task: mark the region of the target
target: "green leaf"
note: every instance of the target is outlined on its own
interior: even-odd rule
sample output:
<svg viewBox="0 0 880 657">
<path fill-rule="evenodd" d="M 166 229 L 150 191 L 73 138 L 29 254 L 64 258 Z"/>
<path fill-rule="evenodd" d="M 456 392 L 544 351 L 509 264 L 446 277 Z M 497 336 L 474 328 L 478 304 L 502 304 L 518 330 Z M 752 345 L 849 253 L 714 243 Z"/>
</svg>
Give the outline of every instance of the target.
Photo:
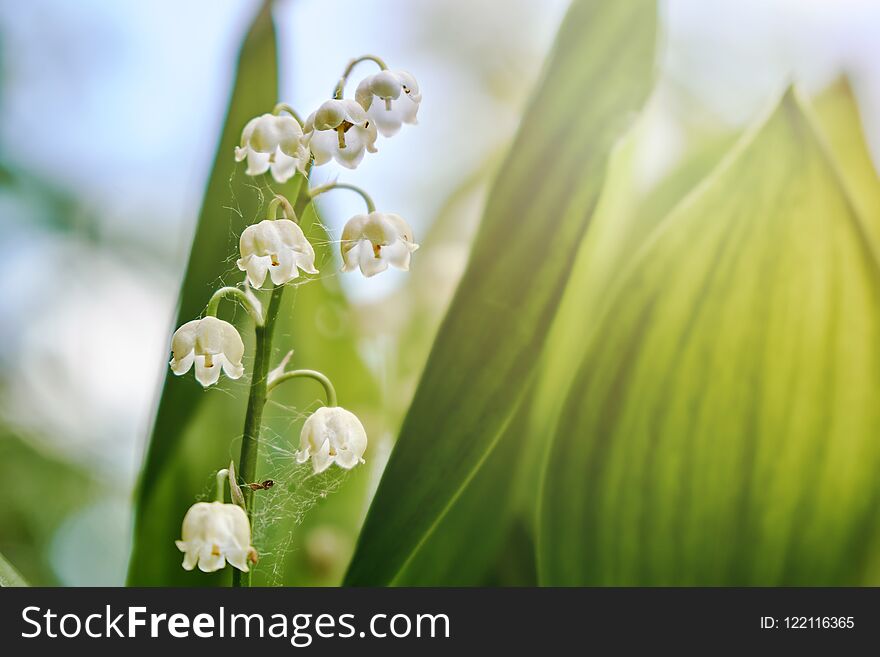
<svg viewBox="0 0 880 657">
<path fill-rule="evenodd" d="M 137 585 L 217 583 L 218 575 L 180 581 L 178 571 L 182 571 L 173 552 L 180 522 L 195 493 L 209 491 L 214 472 L 225 466 L 231 456 L 226 445 L 234 436 L 229 426 L 244 414 L 246 382 L 220 384 L 224 390 L 235 390 L 232 394 L 214 390 L 204 391 L 192 380 L 175 377 L 167 372 L 139 485 L 129 584 Z M 272 109 L 277 97 L 276 39 L 268 2 L 257 13 L 240 51 L 236 77 L 225 122 L 199 216 L 188 266 L 180 296 L 180 305 L 175 327 L 200 315 L 222 276 L 230 271 L 228 261 L 236 246 L 235 237 L 258 213 L 261 202 L 252 182 L 234 162 L 233 151 L 239 141 L 242 128 L 249 119 Z M 203 428 L 212 419 L 224 418 L 228 423 L 206 444 Z M 245 325 L 241 327 L 243 335 L 250 335 Z M 166 476 L 173 472 L 174 480 Z"/>
<path fill-rule="evenodd" d="M 0 554 L 0 587 L 25 587 L 29 586 L 28 584 L 17 570 L 6 559 L 1 552 Z"/>
<path fill-rule="evenodd" d="M 565 19 L 552 56 L 490 196 L 467 269 L 440 330 L 397 443 L 368 514 L 346 582 L 353 585 L 405 583 L 397 578 L 417 550 L 424 545 L 489 455 L 516 408 L 531 375 L 572 262 L 575 248 L 590 222 L 602 184 L 610 150 L 645 102 L 653 79 L 656 8 L 650 1 L 620 3 L 592 0 L 576 0 Z M 458 547 L 466 556 L 469 538 L 463 536 Z"/>
<path fill-rule="evenodd" d="M 15 501 L 0 506 L 0 550 L 33 584 L 43 586 L 57 586 L 59 582 L 50 554 L 55 534 L 73 514 L 103 497 L 124 496 L 125 492 L 117 489 L 111 481 L 94 481 L 86 469 L 53 453 L 31 437 L 26 438 L 5 427 L 0 427 L 0 460 L 3 464 L 4 473 L 0 480 L 0 499 Z"/>
<path fill-rule="evenodd" d="M 847 77 L 840 77 L 813 102 L 817 118 L 833 152 L 844 183 L 860 215 L 864 218 L 867 229 L 875 245 L 880 246 L 880 181 L 865 140 L 859 109 Z"/>
<path fill-rule="evenodd" d="M 569 280 L 549 333 L 535 388 L 529 420 L 530 432 L 538 438 L 529 443 L 529 461 L 539 466 L 544 460 L 544 453 L 551 442 L 542 437 L 554 434 L 559 411 L 587 347 L 583 332 L 599 317 L 608 297 L 609 288 L 646 242 L 669 211 L 704 178 L 710 173 L 734 142 L 735 135 L 725 132 L 708 132 L 700 126 L 688 125 L 688 117 L 681 117 L 689 144 L 679 162 L 658 182 L 646 192 L 639 160 L 641 153 L 656 147 L 655 134 L 657 105 L 651 105 L 614 151 L 594 221 L 579 247 Z M 533 470 L 530 479 L 536 479 L 538 474 Z M 692 102 L 686 107 L 693 112 Z"/>
<path fill-rule="evenodd" d="M 519 496 L 526 493 L 517 470 L 521 468 L 522 451 L 528 439 L 526 428 L 528 404 L 521 402 L 506 430 L 477 473 L 467 484 L 450 508 L 437 522 L 436 528 L 411 557 L 395 580 L 396 585 L 419 586 L 534 585 L 537 576 L 530 537 L 519 536 L 511 541 L 511 535 L 516 529 Z M 521 568 L 504 573 L 500 572 L 506 562 L 505 557 L 517 550 L 529 553 L 520 562 Z"/>
<path fill-rule="evenodd" d="M 864 225 L 829 154 L 791 91 L 765 123 L 742 139 L 712 175 L 673 210 L 608 293 L 611 300 L 595 329 L 585 336 L 588 349 L 566 400 L 545 475 L 538 550 L 541 582 L 550 585 L 845 585 L 877 582 L 880 550 L 880 445 L 876 438 L 880 423 L 880 267 Z"/>
<path fill-rule="evenodd" d="M 684 143 L 681 159 L 647 190 L 638 159 L 654 147 L 658 113 L 667 109 L 653 101 L 613 150 L 594 218 L 580 244 L 569 279 L 542 352 L 534 387 L 528 389 L 517 414 L 480 470 L 396 581 L 414 585 L 437 583 L 448 585 L 533 585 L 536 576 L 531 532 L 542 465 L 562 399 L 583 355 L 583 332 L 590 321 L 599 313 L 608 286 L 620 264 L 627 261 L 675 203 L 714 167 L 733 142 L 734 135 L 706 127 L 708 116 L 694 122 L 692 103 L 678 120 Z M 509 556 L 516 551 L 521 556 L 511 565 Z M 498 499 L 497 503 L 487 507 L 485 499 Z M 661 125 L 668 126 L 668 117 Z"/>
</svg>

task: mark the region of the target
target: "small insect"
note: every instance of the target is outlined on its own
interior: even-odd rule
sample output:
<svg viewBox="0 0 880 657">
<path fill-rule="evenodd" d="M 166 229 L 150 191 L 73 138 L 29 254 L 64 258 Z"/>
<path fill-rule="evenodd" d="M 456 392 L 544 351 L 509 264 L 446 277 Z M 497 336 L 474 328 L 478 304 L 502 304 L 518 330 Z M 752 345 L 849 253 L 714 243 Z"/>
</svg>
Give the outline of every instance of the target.
<svg viewBox="0 0 880 657">
<path fill-rule="evenodd" d="M 273 487 L 275 482 L 271 479 L 267 479 L 262 482 L 258 483 L 250 483 L 246 486 L 253 491 L 262 490 L 267 490 Z"/>
</svg>

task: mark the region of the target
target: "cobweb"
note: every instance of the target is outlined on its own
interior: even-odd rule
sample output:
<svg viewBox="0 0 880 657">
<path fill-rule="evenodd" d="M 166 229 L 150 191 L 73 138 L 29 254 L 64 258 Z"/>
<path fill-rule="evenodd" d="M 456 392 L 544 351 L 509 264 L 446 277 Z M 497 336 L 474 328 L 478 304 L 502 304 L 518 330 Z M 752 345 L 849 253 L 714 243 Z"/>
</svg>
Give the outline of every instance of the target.
<svg viewBox="0 0 880 657">
<path fill-rule="evenodd" d="M 312 226 L 320 226 L 328 239 L 316 239 L 313 234 L 309 239 L 319 257 L 323 252 L 326 257 L 315 263 L 321 273 L 317 276 L 296 279 L 286 285 L 292 288 L 311 283 L 318 284 L 322 279 L 338 277 L 338 272 L 332 256 L 324 252 L 325 247 L 338 248 L 342 240 L 333 238 L 331 229 L 321 221 L 314 200 L 310 205 L 310 209 L 304 212 L 298 218 L 301 226 L 308 235 Z M 228 267 L 212 285 L 211 290 L 216 284 L 234 286 L 242 281 L 244 274 L 237 266 L 239 236 L 233 228 L 232 215 L 228 221 L 226 258 L 224 262 Z M 251 177 L 245 176 L 244 186 L 255 195 L 258 200 L 257 208 L 247 224 L 255 224 L 266 218 L 267 205 L 279 190 L 274 189 L 268 178 L 264 184 L 257 184 Z M 244 219 L 244 213 L 235 191 L 236 170 L 234 170 L 227 181 L 231 200 L 229 205 L 224 205 L 223 209 L 240 219 Z M 311 224 L 303 223 L 311 218 Z M 303 185 L 310 184 L 304 181 Z"/>
<path fill-rule="evenodd" d="M 253 542 L 260 555 L 259 569 L 267 584 L 272 586 L 283 585 L 286 557 L 291 549 L 295 533 L 313 507 L 343 485 L 348 473 L 340 468 L 332 467 L 321 474 L 313 474 L 311 461 L 301 464 L 296 462 L 295 451 L 287 447 L 288 440 L 286 436 L 274 435 L 271 430 L 263 429 L 264 466 L 261 478 L 275 481 L 271 489 L 255 491 L 252 523 L 254 530 Z"/>
<path fill-rule="evenodd" d="M 322 473 L 313 473 L 311 460 L 298 464 L 293 440 L 298 444 L 299 433 L 294 425 L 300 425 L 310 413 L 297 411 L 294 407 L 279 404 L 269 401 L 267 405 L 274 404 L 283 409 L 289 419 L 290 429 L 278 432 L 264 425 L 261 432 L 258 478 L 260 483 L 271 479 L 273 483 L 270 489 L 253 491 L 252 522 L 252 543 L 260 558 L 255 570 L 266 586 L 280 586 L 284 584 L 284 570 L 298 529 L 313 508 L 343 485 L 349 473 L 341 468 L 333 467 Z M 212 501 L 215 497 L 215 477 L 213 473 L 206 477 L 202 492 L 196 496 L 196 501 Z M 241 440 L 240 436 L 230 446 L 230 453 L 237 463 Z M 231 502 L 227 493 L 224 501 Z"/>
<path fill-rule="evenodd" d="M 333 466 L 321 474 L 313 474 L 311 461 L 301 464 L 297 463 L 295 454 L 301 425 L 317 406 L 317 402 L 304 408 L 289 406 L 270 399 L 266 404 L 260 436 L 259 481 L 272 480 L 274 485 L 270 489 L 253 491 L 252 542 L 260 557 L 256 570 L 268 586 L 283 585 L 285 564 L 299 526 L 316 504 L 341 487 L 348 475 L 347 471 Z M 226 268 L 216 282 L 221 285 L 237 285 L 245 276 L 236 265 L 239 237 L 232 228 L 233 221 L 230 215 Z M 256 212 L 249 223 L 256 223 L 264 218 L 267 204 L 276 192 L 268 183 L 263 187 L 247 177 L 244 184 L 259 200 Z M 319 279 L 338 276 L 331 255 L 316 264 L 322 274 L 292 281 L 287 286 L 293 288 L 306 284 L 320 285 Z M 235 193 L 235 169 L 228 182 L 232 202 L 224 208 L 241 219 L 244 215 Z M 337 240 L 311 240 L 319 254 L 325 247 L 339 244 Z M 292 313 L 296 294 L 287 294 L 284 303 L 284 313 Z M 330 233 L 315 213 L 308 212 L 299 218 L 320 223 L 325 232 Z M 241 440 L 240 436 L 229 448 L 237 463 Z M 270 369 L 276 366 L 282 351 L 275 345 Z M 235 309 L 226 308 L 234 316 L 243 310 L 235 303 Z M 271 422 L 276 428 L 267 425 L 266 418 L 271 408 Z M 269 301 L 267 295 L 256 291 L 265 304 Z M 302 225 L 308 234 L 312 226 Z"/>
</svg>

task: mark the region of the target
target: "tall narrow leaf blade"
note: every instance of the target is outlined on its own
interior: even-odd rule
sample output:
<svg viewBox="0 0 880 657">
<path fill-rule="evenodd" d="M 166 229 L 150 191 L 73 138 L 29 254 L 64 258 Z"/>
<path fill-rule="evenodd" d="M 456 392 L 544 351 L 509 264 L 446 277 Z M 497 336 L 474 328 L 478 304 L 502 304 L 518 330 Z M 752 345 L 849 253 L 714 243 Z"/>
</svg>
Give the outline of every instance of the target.
<svg viewBox="0 0 880 657">
<path fill-rule="evenodd" d="M 842 179 L 849 192 L 875 245 L 880 246 L 880 179 L 871 158 L 864 135 L 860 113 L 851 85 L 846 77 L 841 77 L 817 97 L 813 105 L 822 130 L 830 145 Z"/>
<path fill-rule="evenodd" d="M 213 479 L 212 474 L 226 465 L 231 457 L 227 444 L 236 436 L 227 430 L 244 412 L 245 383 L 221 384 L 236 391 L 232 396 L 220 390 L 203 391 L 190 377 L 176 378 L 169 372 L 166 377 L 139 486 L 132 559 L 129 574 L 129 583 L 137 585 L 217 583 L 215 577 L 180 579 L 182 572 L 173 542 L 179 524 L 196 491 L 203 492 Z M 235 248 L 235 237 L 257 214 L 261 202 L 252 182 L 235 163 L 233 153 L 247 120 L 271 109 L 277 99 L 276 39 L 268 2 L 257 13 L 240 51 L 235 81 L 226 118 L 200 213 L 180 300 L 177 326 L 200 315 L 211 294 L 226 273 L 230 272 L 228 258 Z M 221 422 L 213 436 L 205 435 L 210 417 Z"/>
<path fill-rule="evenodd" d="M 532 388 L 528 390 L 517 414 L 479 471 L 398 578 L 398 583 L 417 584 L 441 583 L 450 585 L 531 584 L 536 577 L 531 534 L 542 462 L 553 433 L 559 406 L 583 356 L 583 333 L 600 312 L 610 283 L 677 201 L 711 171 L 734 140 L 731 134 L 689 125 L 686 116 L 682 122 L 691 136 L 680 160 L 647 191 L 641 175 L 643 168 L 638 166 L 641 149 L 651 146 L 652 135 L 648 129 L 657 122 L 652 113 L 663 109 L 650 103 L 611 155 L 603 188 L 594 216 L 578 249 L 566 287 L 547 337 Z M 485 503 L 489 498 L 498 500 L 493 506 Z M 510 554 L 518 555 L 511 566 Z"/>
<path fill-rule="evenodd" d="M 761 128 L 743 139 L 715 172 L 668 216 L 613 291 L 607 310 L 593 334 L 563 411 L 545 477 L 538 550 L 542 583 L 553 585 L 838 585 L 877 582 L 880 531 L 880 442 L 880 268 L 864 224 L 822 142 L 791 91 Z"/>
<path fill-rule="evenodd" d="M 670 210 L 710 173 L 734 143 L 736 135 L 699 112 L 694 112 L 693 104 L 674 104 L 680 110 L 672 117 L 663 115 L 671 109 L 664 102 L 663 81 L 648 106 L 626 136 L 615 148 L 594 220 L 578 249 L 570 277 L 549 333 L 536 378 L 525 430 L 529 438 L 523 441 L 524 458 L 518 486 L 529 493 L 520 497 L 522 510 L 533 527 L 539 512 L 539 491 L 547 453 L 553 442 L 562 405 L 587 348 L 586 334 L 593 329 L 607 303 L 610 289 L 656 230 Z M 678 160 L 659 176 L 655 171 L 650 173 L 650 182 L 646 183 L 645 156 L 656 158 L 658 125 L 665 131 L 673 119 L 684 145 Z"/>
<path fill-rule="evenodd" d="M 536 91 L 490 196 L 468 267 L 444 321 L 365 524 L 346 582 L 353 585 L 384 584 L 394 581 L 414 552 L 422 545 L 486 459 L 515 409 L 533 369 L 573 259 L 574 251 L 591 219 L 613 143 L 620 137 L 648 96 L 653 76 L 656 7 L 652 1 L 617 3 L 606 0 L 576 0 L 566 17 L 543 80 Z"/>
<path fill-rule="evenodd" d="M 532 554 L 522 572 L 512 573 L 510 578 L 499 581 L 499 572 L 505 561 L 504 557 L 515 551 L 530 550 L 531 539 L 519 535 L 515 545 L 509 540 L 516 527 L 519 496 L 533 494 L 524 487 L 520 473 L 523 468 L 521 461 L 528 434 L 526 427 L 528 405 L 522 400 L 497 445 L 490 453 L 477 474 L 468 482 L 447 512 L 438 521 L 434 530 L 413 554 L 395 580 L 395 585 L 418 586 L 470 586 L 534 584 L 537 576 Z"/>
<path fill-rule="evenodd" d="M 643 192 L 642 170 L 638 160 L 641 148 L 651 145 L 649 108 L 615 150 L 594 221 L 578 249 L 570 277 L 549 334 L 537 380 L 530 421 L 532 433 L 552 434 L 562 401 L 586 349 L 584 331 L 597 319 L 608 297 L 609 288 L 654 232 L 667 213 L 711 171 L 733 144 L 734 136 L 725 132 L 707 136 L 701 134 L 693 138 L 693 145 L 671 172 L 647 193 Z M 541 439 L 534 448 L 536 464 L 542 460 L 538 454 L 549 441 Z"/>
</svg>

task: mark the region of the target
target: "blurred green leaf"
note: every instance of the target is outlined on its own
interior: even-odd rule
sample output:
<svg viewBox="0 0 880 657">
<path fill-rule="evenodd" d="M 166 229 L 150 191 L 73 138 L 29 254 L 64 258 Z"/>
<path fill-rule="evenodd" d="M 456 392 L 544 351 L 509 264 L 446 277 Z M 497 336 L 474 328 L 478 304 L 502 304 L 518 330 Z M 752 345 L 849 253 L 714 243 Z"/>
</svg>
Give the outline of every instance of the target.
<svg viewBox="0 0 880 657">
<path fill-rule="evenodd" d="M 173 542 L 179 530 L 179 524 L 195 492 L 201 492 L 210 484 L 211 472 L 222 468 L 231 456 L 227 444 L 234 437 L 233 418 L 244 413 L 247 382 L 223 383 L 224 390 L 203 391 L 190 377 L 179 379 L 167 373 L 140 482 L 137 498 L 135 533 L 128 581 L 133 585 L 218 583 L 219 576 L 205 576 L 181 581 Z M 229 257 L 235 250 L 235 236 L 259 213 L 260 201 L 251 181 L 234 165 L 233 150 L 239 141 L 242 127 L 251 118 L 272 108 L 277 98 L 276 40 L 269 6 L 267 2 L 259 11 L 242 46 L 231 100 L 198 220 L 189 262 L 180 297 L 180 306 L 175 327 L 200 315 L 213 289 L 229 269 Z M 212 436 L 203 429 L 211 419 L 223 417 L 229 423 Z"/>
<path fill-rule="evenodd" d="M 733 142 L 734 135 L 717 128 L 718 122 L 695 111 L 693 102 L 688 103 L 685 115 L 679 117 L 684 144 L 680 159 L 652 185 L 646 185 L 640 160 L 653 146 L 658 115 L 666 109 L 659 105 L 656 92 L 638 120 L 615 147 L 609 161 L 608 171 L 595 214 L 580 246 L 539 363 L 535 385 L 528 390 L 515 418 L 504 432 L 488 459 L 427 542 L 408 564 L 399 580 L 412 584 L 426 583 L 515 585 L 530 584 L 536 576 L 530 534 L 541 469 L 563 395 L 583 355 L 583 332 L 604 301 L 607 285 L 674 204 L 710 172 Z M 512 564 L 507 557 L 516 549 L 521 557 Z M 485 499 L 496 498 L 498 503 L 487 507 Z"/>
<path fill-rule="evenodd" d="M 841 76 L 812 103 L 823 132 L 830 144 L 844 183 L 860 215 L 865 221 L 866 227 L 875 245 L 880 246 L 880 181 L 867 146 L 857 102 L 848 79 Z"/>
<path fill-rule="evenodd" d="M 542 584 L 559 585 L 847 585 L 877 582 L 880 515 L 880 444 L 875 440 L 880 423 L 880 305 L 880 267 L 864 225 L 828 153 L 791 91 L 767 121 L 744 137 L 711 176 L 673 210 L 608 293 L 610 300 L 595 329 L 586 334 L 587 351 L 567 398 L 546 471 L 541 512 L 538 556 Z"/>
<path fill-rule="evenodd" d="M 646 189 L 639 158 L 642 151 L 654 148 L 656 124 L 653 114 L 657 109 L 656 105 L 649 107 L 614 151 L 595 218 L 578 250 L 569 281 L 550 330 L 536 382 L 532 405 L 528 418 L 528 430 L 534 438 L 526 444 L 527 491 L 535 491 L 547 450 L 556 431 L 559 411 L 587 348 L 584 332 L 599 318 L 608 298 L 608 290 L 673 207 L 709 175 L 734 142 L 737 135 L 725 130 L 708 130 L 702 125 L 689 125 L 690 116 L 681 117 L 688 144 L 679 161 L 658 181 Z M 687 115 L 694 113 L 694 100 L 687 99 Z"/>
<path fill-rule="evenodd" d="M 215 472 L 238 457 L 249 383 L 247 377 L 234 382 L 221 378 L 221 384 L 205 391 L 189 376 L 177 377 L 167 374 L 138 491 L 134 544 L 129 573 L 130 585 L 216 585 L 228 583 L 229 569 L 213 574 L 183 571 L 174 541 L 179 535 L 182 517 L 197 497 L 210 494 Z M 263 218 L 264 201 L 277 191 L 293 199 L 303 179 L 299 176 L 283 186 L 273 185 L 266 176 L 255 179 L 244 175 L 244 163 L 235 164 L 232 153 L 247 120 L 271 109 L 277 100 L 277 72 L 275 35 L 268 4 L 257 15 L 241 49 L 234 89 L 199 218 L 175 326 L 200 315 L 214 289 L 224 282 L 235 284 L 243 277 L 233 264 L 238 235 L 248 225 Z M 305 233 L 316 248 L 316 261 L 322 276 L 286 288 L 272 346 L 277 360 L 290 349 L 296 350 L 292 364 L 322 370 L 335 382 L 341 404 L 362 416 L 370 436 L 379 432 L 367 410 L 375 405 L 375 386 L 358 353 L 351 313 L 339 284 L 329 238 L 311 206 L 299 216 Z M 303 583 L 298 573 L 284 573 L 284 559 L 302 535 L 292 530 L 303 508 L 320 503 L 322 491 L 297 498 L 293 452 L 298 444 L 299 428 L 305 413 L 317 407 L 322 392 L 314 386 L 289 384 L 278 389 L 266 406 L 258 476 L 276 480 L 272 490 L 258 492 L 254 542 L 262 557 L 253 578 L 255 583 Z M 235 317 L 246 344 L 245 364 L 248 371 L 253 360 L 253 329 L 245 312 L 227 302 L 220 306 L 221 317 Z M 351 495 L 365 495 L 367 473 L 354 473 L 345 484 Z M 345 526 L 353 532 L 360 518 L 360 505 L 353 504 Z"/>
<path fill-rule="evenodd" d="M 0 587 L 28 587 L 27 583 L 21 575 L 8 561 L 0 552 Z"/>
<path fill-rule="evenodd" d="M 49 553 L 56 531 L 73 513 L 102 496 L 120 494 L 112 486 L 112 482 L 96 482 L 83 467 L 65 460 L 43 449 L 31 439 L 21 437 L 4 428 L 0 430 L 0 460 L 3 464 L 3 476 L 0 480 L 0 499 L 15 501 L 0 506 L 0 549 L 34 585 L 53 586 L 59 583 L 50 561 Z M 47 504 L 47 497 L 51 497 L 52 503 Z"/>
<path fill-rule="evenodd" d="M 412 586 L 534 585 L 537 576 L 533 555 L 522 556 L 530 547 L 531 540 L 520 532 L 516 540 L 511 540 L 511 533 L 520 530 L 515 515 L 519 495 L 528 493 L 522 486 L 522 481 L 517 475 L 523 447 L 527 439 L 525 428 L 528 405 L 521 401 L 496 448 L 488 456 L 477 474 L 468 482 L 450 508 L 437 522 L 436 528 L 407 562 L 395 580 L 396 584 Z M 511 565 L 506 560 L 513 554 L 520 554 L 519 569 L 510 568 L 502 575 L 498 570 Z"/>
<path fill-rule="evenodd" d="M 566 17 L 549 64 L 490 196 L 469 264 L 441 328 L 398 440 L 368 515 L 346 582 L 353 585 L 407 583 L 401 572 L 419 549 L 423 549 L 490 453 L 514 412 L 531 376 L 573 258 L 574 252 L 593 214 L 611 148 L 639 111 L 649 92 L 653 76 L 656 10 L 653 2 L 614 3 L 609 1 L 576 0 Z M 457 548 L 467 558 L 470 538 L 462 536 Z M 483 500 L 481 504 L 496 505 L 497 500 Z"/>
</svg>

